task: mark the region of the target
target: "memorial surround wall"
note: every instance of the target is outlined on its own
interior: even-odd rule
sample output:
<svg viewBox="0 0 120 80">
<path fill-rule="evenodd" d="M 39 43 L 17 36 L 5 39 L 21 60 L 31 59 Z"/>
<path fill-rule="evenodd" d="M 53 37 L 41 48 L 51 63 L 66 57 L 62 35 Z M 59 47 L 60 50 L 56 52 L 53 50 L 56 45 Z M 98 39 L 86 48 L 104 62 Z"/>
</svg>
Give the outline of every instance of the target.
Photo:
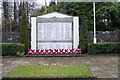
<svg viewBox="0 0 120 80">
<path fill-rule="evenodd" d="M 62 14 L 57 12 L 52 12 L 54 13 L 50 13 L 45 15 L 34 17 L 31 18 L 31 50 L 36 50 L 45 49 L 45 51 L 51 49 L 54 51 L 61 49 L 67 49 L 68 49 L 69 52 L 69 48 L 70 49 L 77 49 L 79 42 L 79 17 L 75 17 Z M 66 50 L 64 50 L 66 51 L 68 51 Z"/>
</svg>

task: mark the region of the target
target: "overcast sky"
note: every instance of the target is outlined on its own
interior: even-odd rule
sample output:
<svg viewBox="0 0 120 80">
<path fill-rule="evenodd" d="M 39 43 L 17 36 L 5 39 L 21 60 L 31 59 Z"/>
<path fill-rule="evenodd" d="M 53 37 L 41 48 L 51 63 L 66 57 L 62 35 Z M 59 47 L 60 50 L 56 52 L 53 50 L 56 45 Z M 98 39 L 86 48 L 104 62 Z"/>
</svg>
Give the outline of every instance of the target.
<svg viewBox="0 0 120 80">
<path fill-rule="evenodd" d="M 39 4 L 45 5 L 45 0 L 36 0 L 36 2 L 41 3 Z M 50 4 L 48 3 L 52 0 L 46 0 L 47 4 L 48 5 Z"/>
</svg>

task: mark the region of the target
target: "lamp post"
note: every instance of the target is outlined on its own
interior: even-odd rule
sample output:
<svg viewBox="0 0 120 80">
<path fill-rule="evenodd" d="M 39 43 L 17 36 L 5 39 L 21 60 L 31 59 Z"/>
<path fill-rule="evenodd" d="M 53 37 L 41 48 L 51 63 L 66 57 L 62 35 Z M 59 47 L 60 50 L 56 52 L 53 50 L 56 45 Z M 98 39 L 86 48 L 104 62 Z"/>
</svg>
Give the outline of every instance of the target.
<svg viewBox="0 0 120 80">
<path fill-rule="evenodd" d="M 97 42 L 96 33 L 96 25 L 95 12 L 95 0 L 93 2 L 93 6 L 94 18 L 94 32 L 93 39 L 93 43 L 96 43 Z"/>
<path fill-rule="evenodd" d="M 55 0 L 55 4 L 57 5 L 57 0 Z"/>
</svg>

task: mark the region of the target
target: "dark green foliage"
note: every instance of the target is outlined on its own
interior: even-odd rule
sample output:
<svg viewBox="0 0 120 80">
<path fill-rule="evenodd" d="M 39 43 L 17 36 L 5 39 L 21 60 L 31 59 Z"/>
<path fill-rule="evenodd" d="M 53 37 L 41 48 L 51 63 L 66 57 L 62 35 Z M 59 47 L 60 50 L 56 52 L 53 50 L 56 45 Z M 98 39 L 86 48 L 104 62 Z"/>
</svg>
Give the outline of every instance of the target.
<svg viewBox="0 0 120 80">
<path fill-rule="evenodd" d="M 117 4 L 119 3 L 115 2 L 105 2 L 99 3 L 100 2 L 96 3 L 96 27 L 98 31 L 113 31 L 118 29 L 118 26 L 117 26 L 119 22 L 117 22 L 118 18 L 117 19 L 118 13 L 117 12 L 119 11 L 117 7 L 118 7 Z M 105 18 L 107 21 L 104 21 Z"/>
<path fill-rule="evenodd" d="M 29 42 L 28 29 L 28 22 L 27 17 L 24 11 L 23 10 L 22 15 L 20 19 L 20 42 L 23 44 L 25 44 L 26 51 L 27 50 L 29 46 Z"/>
<path fill-rule="evenodd" d="M 107 31 L 105 30 L 112 31 L 118 29 L 119 26 L 118 26 L 120 23 L 120 17 L 118 17 L 120 13 L 119 6 L 120 3 L 114 2 L 96 2 L 96 25 L 97 31 Z M 58 2 L 58 4 L 56 5 L 53 4 L 47 7 L 47 13 L 49 13 L 55 11 L 62 12 L 60 13 L 67 14 L 73 16 L 82 16 L 84 13 L 86 16 L 88 21 L 87 25 L 88 23 L 88 30 L 91 31 L 93 30 L 93 3 L 91 2 L 86 3 L 84 2 Z M 44 10 L 45 11 L 43 7 L 42 9 L 34 13 L 33 16 L 36 16 L 44 14 Z M 106 22 L 99 22 L 103 19 L 102 18 L 101 15 L 105 14 L 103 13 L 107 13 L 106 17 L 105 15 L 104 18 L 107 17 L 108 21 L 107 22 L 109 24 L 105 25 Z"/>
<path fill-rule="evenodd" d="M 80 29 L 80 35 L 79 46 L 77 47 L 81 48 L 82 52 L 85 53 L 87 52 L 88 40 L 88 34 L 87 27 L 87 23 L 85 15 L 83 15 L 82 24 L 81 28 Z"/>
<path fill-rule="evenodd" d="M 0 46 L 2 46 L 2 56 L 7 56 L 14 55 L 15 56 L 17 52 L 21 52 L 19 53 L 24 52 L 25 52 L 25 45 L 20 43 L 0 43 Z"/>
<path fill-rule="evenodd" d="M 102 43 L 95 43 L 97 44 L 90 43 L 88 46 L 88 53 L 91 54 L 119 54 L 120 52 L 120 42 L 106 42 Z"/>
</svg>

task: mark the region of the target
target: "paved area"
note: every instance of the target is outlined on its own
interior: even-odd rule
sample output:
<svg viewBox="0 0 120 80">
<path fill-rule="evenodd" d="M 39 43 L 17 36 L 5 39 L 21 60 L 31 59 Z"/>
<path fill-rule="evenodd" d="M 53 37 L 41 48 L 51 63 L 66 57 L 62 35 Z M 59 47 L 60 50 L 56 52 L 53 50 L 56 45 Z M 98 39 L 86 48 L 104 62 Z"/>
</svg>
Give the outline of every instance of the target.
<svg viewBox="0 0 120 80">
<path fill-rule="evenodd" d="M 18 65 L 27 64 L 39 64 L 43 65 L 54 64 L 52 65 L 57 64 L 68 64 L 66 65 L 73 64 L 84 64 L 90 68 L 91 70 L 95 75 L 96 76 L 99 78 L 118 78 L 118 73 L 120 73 L 118 70 L 118 57 L 117 55 L 113 56 L 109 55 L 86 55 L 82 57 L 3 57 L 2 60 L 2 64 L 1 63 L 0 65 L 2 65 L 2 74 L 0 72 L 0 76 L 4 75 L 13 68 Z"/>
</svg>

